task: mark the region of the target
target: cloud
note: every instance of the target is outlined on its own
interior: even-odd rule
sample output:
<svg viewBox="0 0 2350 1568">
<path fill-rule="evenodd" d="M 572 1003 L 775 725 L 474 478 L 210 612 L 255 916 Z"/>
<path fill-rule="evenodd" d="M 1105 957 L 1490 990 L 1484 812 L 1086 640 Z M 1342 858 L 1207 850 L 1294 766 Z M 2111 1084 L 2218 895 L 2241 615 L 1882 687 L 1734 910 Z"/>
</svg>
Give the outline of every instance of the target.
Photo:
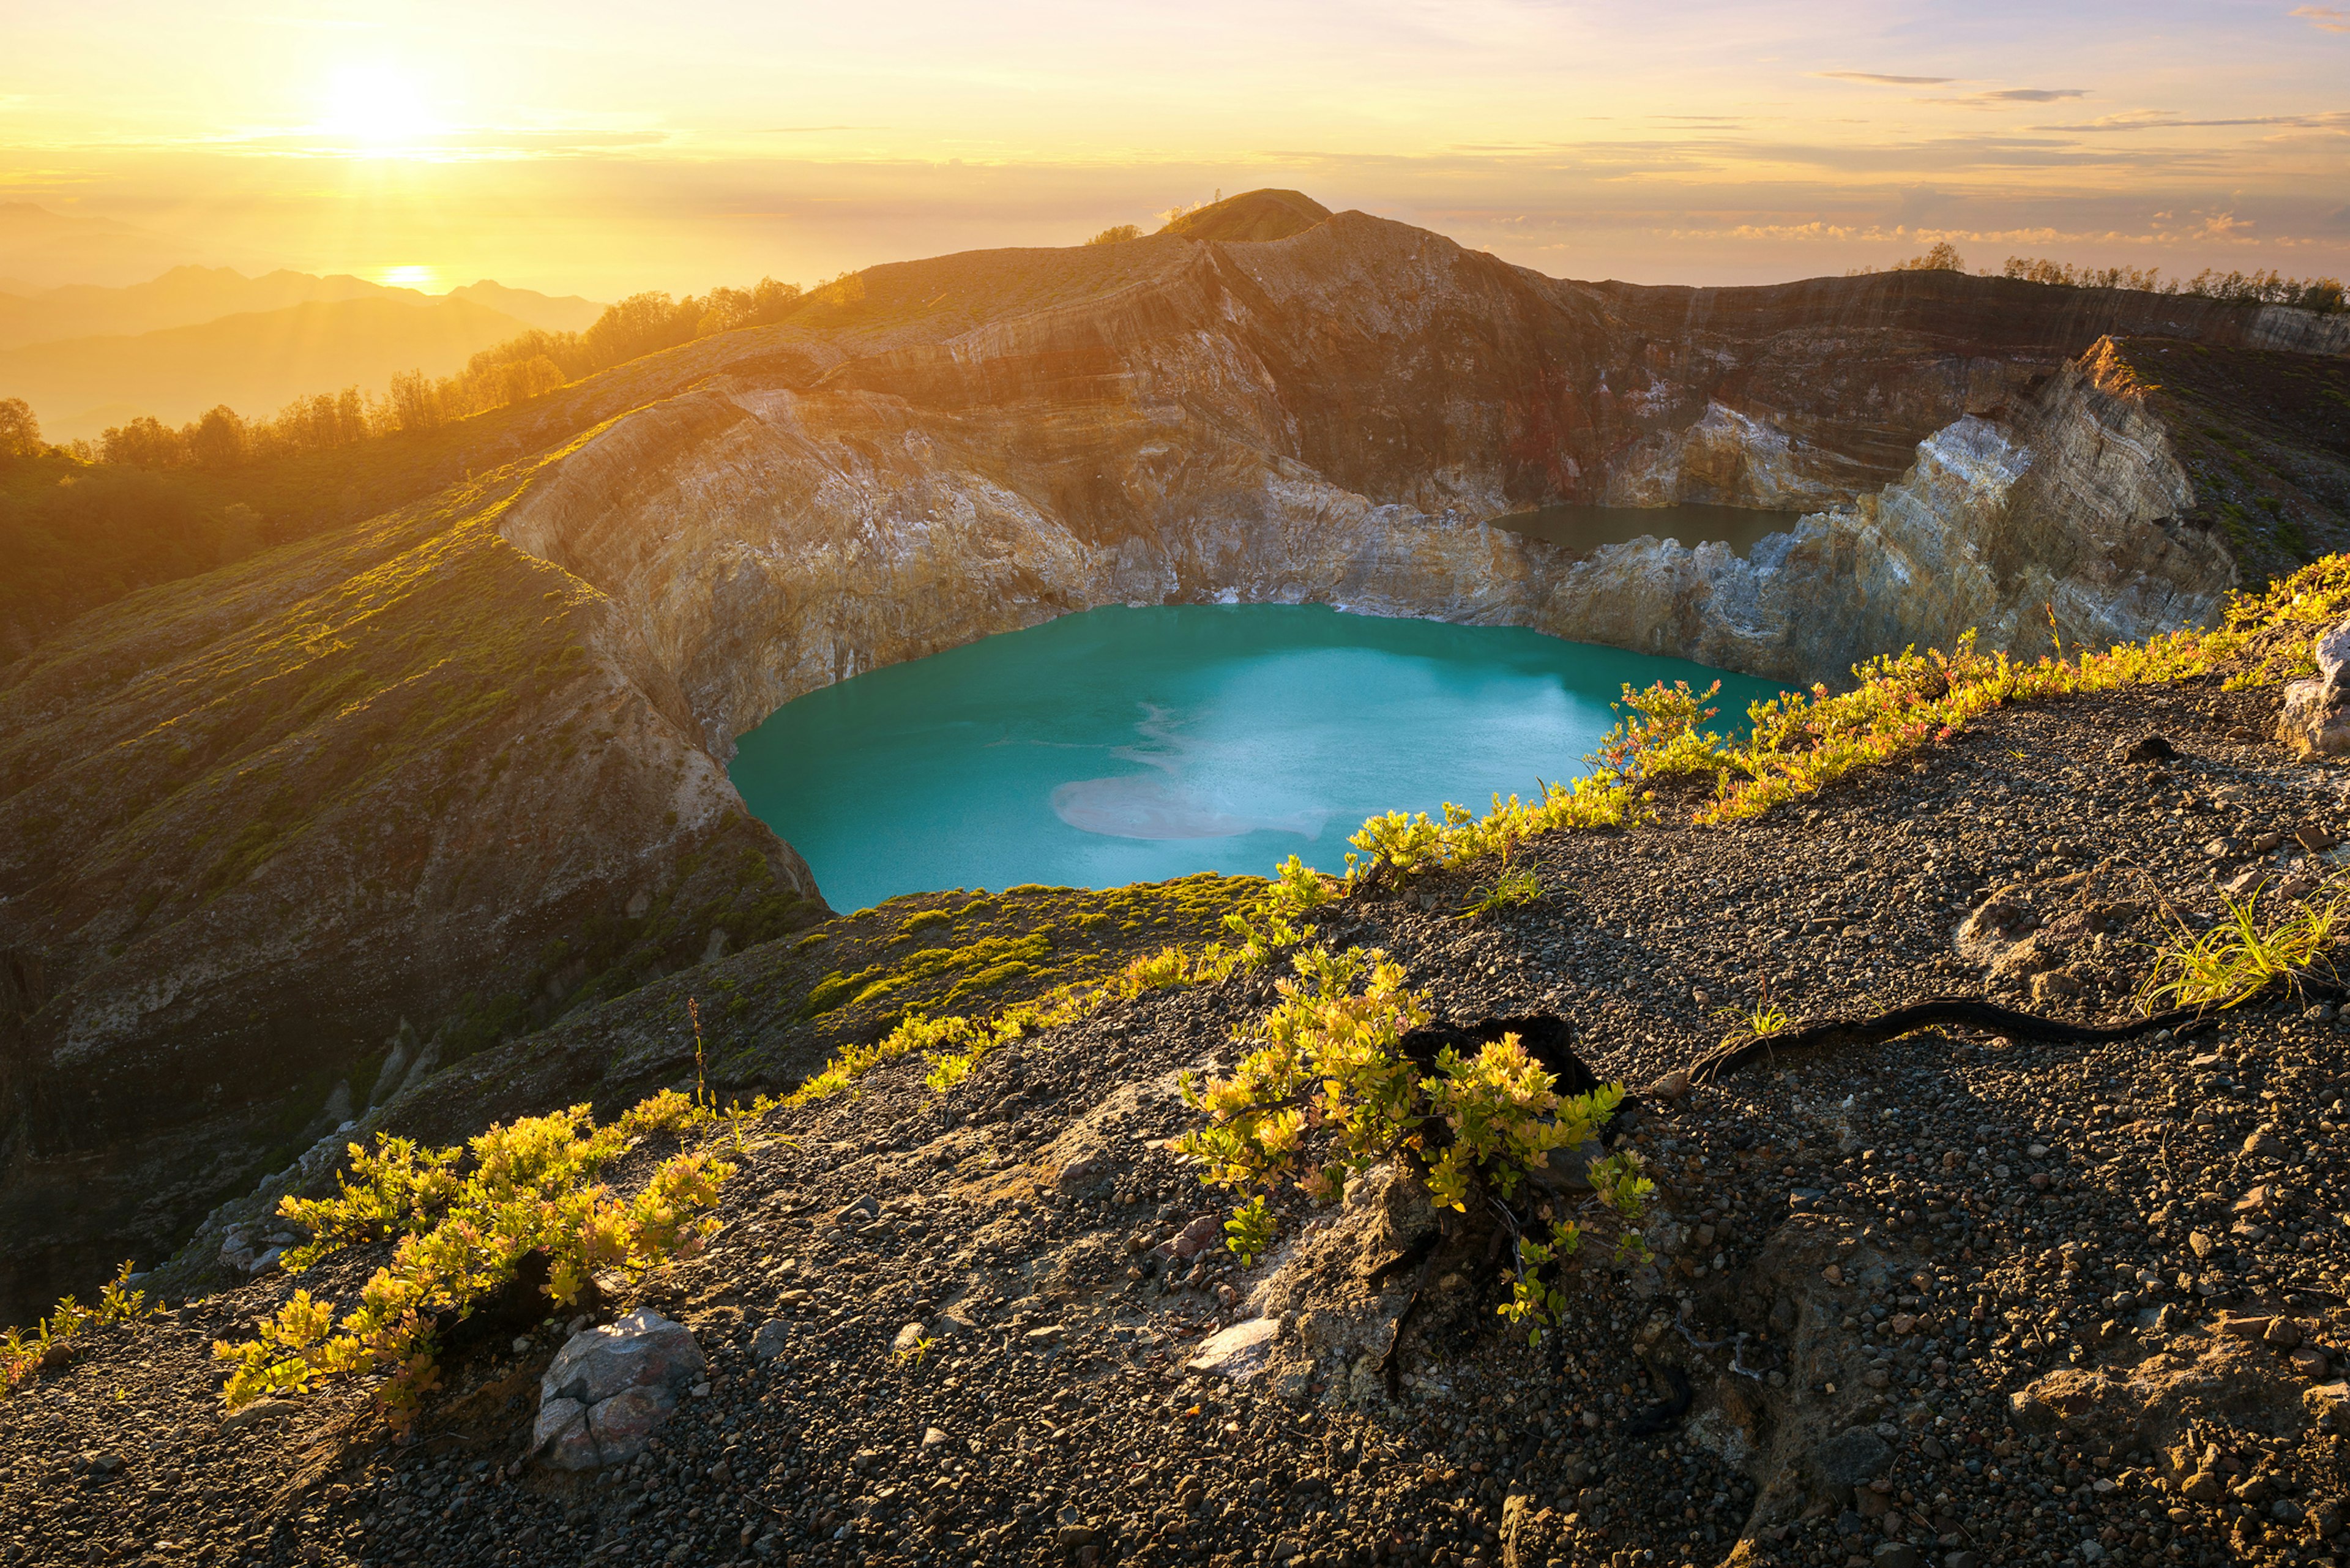
<svg viewBox="0 0 2350 1568">
<path fill-rule="evenodd" d="M 754 134 L 806 134 L 844 131 L 871 131 L 888 129 L 880 126 L 864 125 L 832 124 L 825 125 L 777 126 L 754 128 Z"/>
<path fill-rule="evenodd" d="M 1877 85 L 1898 86 L 1923 86 L 1946 85 L 1958 79 L 1946 77 L 1911 76 L 1851 71 L 1823 71 L 1811 73 L 1814 78 L 1854 81 Z"/>
<path fill-rule="evenodd" d="M 2304 20 L 2316 29 L 2336 33 L 2350 33 L 2350 10 L 2334 7 L 2313 5 L 2303 5 L 2293 9 L 2288 15 Z"/>
<path fill-rule="evenodd" d="M 1989 109 L 2021 103 L 2035 104 L 2086 98 L 2086 89 L 2011 88 L 1988 90 L 1959 96 L 1925 98 L 1923 102 Z"/>
<path fill-rule="evenodd" d="M 2168 110 L 2136 110 L 2084 123 L 2036 126 L 2032 130 L 2052 133 L 2084 133 L 2159 130 L 2261 127 L 2266 126 L 2328 130 L 2350 130 L 2350 111 L 2325 111 L 2317 113 L 2217 119 L 2186 119 Z"/>
</svg>

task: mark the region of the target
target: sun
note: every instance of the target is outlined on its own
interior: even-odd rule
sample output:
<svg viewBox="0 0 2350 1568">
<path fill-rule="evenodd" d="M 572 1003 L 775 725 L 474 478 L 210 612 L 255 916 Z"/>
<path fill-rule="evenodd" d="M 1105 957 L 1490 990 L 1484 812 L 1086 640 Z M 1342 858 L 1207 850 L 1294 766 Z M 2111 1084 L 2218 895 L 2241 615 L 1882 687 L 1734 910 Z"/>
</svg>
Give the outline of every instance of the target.
<svg viewBox="0 0 2350 1568">
<path fill-rule="evenodd" d="M 430 286 L 437 278 L 436 271 L 432 266 L 413 264 L 390 266 L 380 270 L 378 281 L 387 286 L 430 291 Z"/>
<path fill-rule="evenodd" d="M 349 67 L 335 74 L 327 90 L 324 126 L 329 131 L 379 149 L 411 146 L 427 139 L 440 129 L 412 81 L 392 67 L 378 65 Z"/>
</svg>

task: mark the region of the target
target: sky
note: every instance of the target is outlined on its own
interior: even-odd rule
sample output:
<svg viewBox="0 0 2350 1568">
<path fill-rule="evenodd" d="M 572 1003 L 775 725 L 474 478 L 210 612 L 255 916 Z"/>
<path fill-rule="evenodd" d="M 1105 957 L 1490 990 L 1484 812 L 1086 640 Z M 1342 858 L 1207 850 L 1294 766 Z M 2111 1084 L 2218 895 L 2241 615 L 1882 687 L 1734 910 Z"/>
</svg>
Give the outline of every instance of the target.
<svg viewBox="0 0 2350 1568">
<path fill-rule="evenodd" d="M 0 57 L 0 203 L 26 203 L 114 238 L 85 269 L 152 273 L 156 259 L 345 273 L 442 289 L 479 278 L 594 297 L 776 277 L 807 283 L 873 263 L 983 246 L 1055 244 L 1266 184 L 1428 227 L 1553 275 L 1687 283 L 1764 282 L 1885 264 L 1947 238 L 1978 269 L 2019 254 L 2100 265 L 2350 273 L 2350 0 L 2336 5 L 2142 0 L 1595 5 L 1530 0 L 867 1 L 858 5 L 576 1 L 218 5 L 100 0 L 36 7 L 18 0 Z M 52 244 L 42 265 L 70 269 L 85 253 Z"/>
</svg>

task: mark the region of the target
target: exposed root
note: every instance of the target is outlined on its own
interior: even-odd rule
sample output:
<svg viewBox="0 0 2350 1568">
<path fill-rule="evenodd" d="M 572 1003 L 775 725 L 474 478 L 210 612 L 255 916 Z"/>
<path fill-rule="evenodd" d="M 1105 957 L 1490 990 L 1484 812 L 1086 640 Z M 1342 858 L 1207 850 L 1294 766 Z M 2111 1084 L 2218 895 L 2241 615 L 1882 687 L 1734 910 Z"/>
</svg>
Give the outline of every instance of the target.
<svg viewBox="0 0 2350 1568">
<path fill-rule="evenodd" d="M 1867 1017 L 1831 1019 L 1783 1030 L 1711 1051 L 1693 1063 L 1688 1072 L 1692 1084 L 1709 1084 L 1744 1066 L 1788 1054 L 1879 1044 L 1918 1030 L 1940 1026 L 1957 1026 L 2071 1044 L 2102 1044 L 2126 1040 L 2166 1029 L 2180 1035 L 2212 1023 L 2214 1009 L 2204 1007 L 2177 1009 L 2114 1025 L 2084 1025 L 2012 1009 L 1975 998 L 1940 996 Z"/>
</svg>

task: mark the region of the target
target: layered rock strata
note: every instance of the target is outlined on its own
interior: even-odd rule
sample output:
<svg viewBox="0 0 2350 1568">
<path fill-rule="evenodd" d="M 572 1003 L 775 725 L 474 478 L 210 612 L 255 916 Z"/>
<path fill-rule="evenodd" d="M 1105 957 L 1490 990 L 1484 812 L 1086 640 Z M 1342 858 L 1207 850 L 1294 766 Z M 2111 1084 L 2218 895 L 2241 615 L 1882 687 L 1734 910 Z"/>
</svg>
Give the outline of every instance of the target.
<svg viewBox="0 0 2350 1568">
<path fill-rule="evenodd" d="M 2194 492 L 2158 421 L 2129 387 L 2101 383 L 2098 343 L 2077 362 L 1987 356 L 1946 378 L 1908 367 L 1905 424 L 1950 413 L 1907 449 L 1907 468 L 1884 476 L 1883 424 L 1834 445 L 1792 432 L 1824 421 L 1826 410 L 1735 410 L 1711 387 L 1686 426 L 1630 439 L 1584 463 L 1562 440 L 1544 477 L 1516 464 L 1523 409 L 1435 389 L 1391 400 L 1397 433 L 1429 449 L 1392 482 L 1359 429 L 1315 431 L 1292 407 L 1321 412 L 1238 333 L 1218 334 L 1130 302 L 1135 329 L 1059 407 L 1019 396 L 1053 359 L 1066 374 L 1084 346 L 1047 352 L 1067 329 L 1049 325 L 838 369 L 804 389 L 717 380 L 617 421 L 583 444 L 504 517 L 504 536 L 610 594 L 686 693 L 713 755 L 785 701 L 852 674 L 1097 605 L 1195 601 L 1327 602 L 1373 613 L 1511 624 L 1804 682 L 1838 679 L 1857 658 L 1980 629 L 1988 644 L 2043 652 L 2053 636 L 2100 645 L 2208 618 L 2234 578 L 2229 553 L 2184 519 Z M 1720 500 L 1824 509 L 1746 553 L 1659 538 L 1578 552 L 1491 525 L 1492 516 L 1565 493 L 1617 501 Z M 1408 366 L 1363 368 L 1365 386 L 1393 386 Z M 1419 337 L 1445 331 L 1426 314 L 1394 327 Z M 1229 299 L 1198 276 L 1198 313 Z"/>
</svg>

